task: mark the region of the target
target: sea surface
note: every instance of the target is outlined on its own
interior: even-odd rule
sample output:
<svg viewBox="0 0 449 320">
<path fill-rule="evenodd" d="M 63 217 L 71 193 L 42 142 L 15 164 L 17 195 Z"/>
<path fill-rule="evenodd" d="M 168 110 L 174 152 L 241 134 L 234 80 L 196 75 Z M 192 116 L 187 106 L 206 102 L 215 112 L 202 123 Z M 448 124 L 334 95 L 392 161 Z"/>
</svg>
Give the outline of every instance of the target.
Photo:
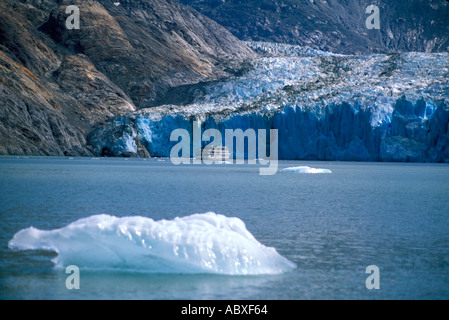
<svg viewBox="0 0 449 320">
<path fill-rule="evenodd" d="M 412 164 L 279 161 L 279 169 L 300 166 L 329 169 L 333 173 L 317 174 L 286 172 L 261 177 L 258 165 L 174 165 L 167 159 L 49 158 L 44 157 L 0 157 L 0 299 L 274 299 L 449 299 L 449 164 Z M 250 233 L 263 245 L 275 248 L 279 254 L 296 264 L 296 269 L 280 274 L 256 275 L 186 274 L 181 273 L 157 274 L 132 270 L 80 270 L 80 290 L 67 290 L 65 270 L 54 266 L 55 253 L 40 250 L 14 251 L 7 244 L 18 231 L 31 226 L 44 230 L 62 228 L 79 219 L 100 214 L 106 214 L 119 217 L 142 216 L 157 220 L 169 220 L 207 211 L 241 219 Z M 366 268 L 372 265 L 378 266 L 380 290 L 366 288 Z"/>
</svg>

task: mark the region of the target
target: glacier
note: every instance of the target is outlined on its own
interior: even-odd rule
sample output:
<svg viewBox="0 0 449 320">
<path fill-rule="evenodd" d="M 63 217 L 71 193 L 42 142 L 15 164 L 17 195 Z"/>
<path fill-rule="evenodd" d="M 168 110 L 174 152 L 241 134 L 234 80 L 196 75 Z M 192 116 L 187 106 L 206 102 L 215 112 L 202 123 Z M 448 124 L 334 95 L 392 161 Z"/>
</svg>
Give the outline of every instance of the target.
<svg viewBox="0 0 449 320">
<path fill-rule="evenodd" d="M 202 214 L 196 214 L 171 220 L 154 221 L 150 218 L 137 216 L 121 218 L 104 214 L 87 217 L 74 222 L 62 228 L 46 231 L 30 227 L 17 232 L 9 242 L 8 247 L 13 250 L 42 250 L 56 252 L 58 256 L 53 260 L 56 268 L 63 268 L 70 265 L 75 265 L 84 270 L 113 270 L 152 273 L 176 273 L 180 274 L 207 273 L 231 275 L 249 275 L 278 274 L 293 270 L 297 266 L 277 253 L 274 248 L 264 246 L 247 230 L 243 221 L 237 218 L 231 218 L 212 212 Z"/>
<path fill-rule="evenodd" d="M 217 83 L 209 84 L 199 91 L 193 102 L 183 105 L 166 105 L 144 109 L 115 118 L 89 136 L 88 140 L 98 154 L 108 154 L 116 156 L 139 156 L 138 145 L 143 145 L 153 157 L 168 157 L 175 142 L 170 142 L 170 133 L 176 129 L 185 129 L 192 135 L 192 125 L 194 121 L 201 121 L 202 130 L 213 128 L 223 132 L 227 129 L 278 129 L 279 139 L 279 160 L 397 161 L 402 162 L 449 162 L 449 53 L 416 53 L 380 54 L 361 56 L 335 54 L 298 46 L 248 41 L 248 45 L 261 56 L 252 62 L 252 67 L 246 74 L 229 78 Z"/>
</svg>

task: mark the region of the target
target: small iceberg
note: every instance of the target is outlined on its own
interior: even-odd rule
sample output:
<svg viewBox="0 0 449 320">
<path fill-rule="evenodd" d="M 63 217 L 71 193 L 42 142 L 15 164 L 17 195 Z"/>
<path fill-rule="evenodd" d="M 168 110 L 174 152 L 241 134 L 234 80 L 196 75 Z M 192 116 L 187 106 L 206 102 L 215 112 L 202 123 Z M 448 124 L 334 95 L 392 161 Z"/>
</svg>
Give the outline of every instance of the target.
<svg viewBox="0 0 449 320">
<path fill-rule="evenodd" d="M 62 228 L 46 231 L 30 227 L 17 232 L 9 242 L 8 247 L 13 250 L 43 250 L 55 252 L 59 254 L 53 259 L 56 268 L 63 268 L 69 265 L 75 265 L 86 270 L 116 270 L 137 272 L 190 274 L 195 273 L 208 273 L 232 275 L 248 275 L 279 274 L 296 268 L 295 264 L 278 254 L 274 248 L 264 246 L 247 230 L 243 221 L 237 218 L 231 218 L 210 212 L 169 220 L 155 221 L 146 217 L 118 217 L 107 215 L 96 215 L 76 221 Z"/>
<path fill-rule="evenodd" d="M 300 166 L 296 167 L 289 167 L 281 170 L 280 172 L 291 173 L 304 173 L 309 174 L 328 173 L 332 173 L 332 171 L 328 169 L 314 168 L 313 168 L 306 166 Z"/>
</svg>

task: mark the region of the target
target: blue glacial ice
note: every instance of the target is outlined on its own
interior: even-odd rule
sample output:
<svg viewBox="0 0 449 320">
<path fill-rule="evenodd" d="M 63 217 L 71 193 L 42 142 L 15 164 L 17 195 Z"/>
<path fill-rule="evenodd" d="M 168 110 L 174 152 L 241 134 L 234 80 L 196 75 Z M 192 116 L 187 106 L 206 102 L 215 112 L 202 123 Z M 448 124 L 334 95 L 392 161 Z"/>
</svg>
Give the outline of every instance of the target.
<svg viewBox="0 0 449 320">
<path fill-rule="evenodd" d="M 113 270 L 155 273 L 208 273 L 234 275 L 280 274 L 296 268 L 295 264 L 278 254 L 274 248 L 267 247 L 258 242 L 247 229 L 243 221 L 237 218 L 230 218 L 214 213 L 206 213 L 168 220 L 155 221 L 145 217 L 124 217 L 120 218 L 108 215 L 96 215 L 76 221 L 63 228 L 46 231 L 31 227 L 17 232 L 8 244 L 9 248 L 16 250 L 44 250 L 56 252 L 57 256 L 53 261 L 58 269 L 74 264 L 84 270 Z"/>
<path fill-rule="evenodd" d="M 170 142 L 170 134 L 174 129 L 184 128 L 192 135 L 192 124 L 194 120 L 201 120 L 203 129 L 216 128 L 224 133 L 224 129 L 279 129 L 279 159 L 296 160 L 396 161 L 429 162 L 449 162 L 449 53 L 411 53 L 359 56 L 333 54 L 297 46 L 252 42 L 248 43 L 262 56 L 252 62 L 254 67 L 243 76 L 234 77 L 206 86 L 190 105 L 168 105 L 144 109 L 115 119 L 89 136 L 89 142 L 99 154 L 106 149 L 115 155 L 136 155 L 136 142 L 141 142 L 152 156 L 168 157 L 175 142 Z"/>
</svg>

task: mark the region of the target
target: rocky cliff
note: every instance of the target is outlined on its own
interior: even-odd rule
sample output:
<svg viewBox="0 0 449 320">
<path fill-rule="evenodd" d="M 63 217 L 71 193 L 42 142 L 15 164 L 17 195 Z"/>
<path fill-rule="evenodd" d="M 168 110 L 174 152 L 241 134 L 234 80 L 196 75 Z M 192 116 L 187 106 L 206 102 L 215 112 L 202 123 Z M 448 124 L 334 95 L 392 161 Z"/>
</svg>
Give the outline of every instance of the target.
<svg viewBox="0 0 449 320">
<path fill-rule="evenodd" d="M 255 56 L 254 52 L 225 29 L 199 13 L 172 0 L 123 0 L 119 2 L 104 0 L 76 0 L 72 1 L 52 0 L 4 0 L 0 5 L 0 154 L 47 155 L 90 155 L 96 152 L 86 144 L 86 136 L 93 130 L 115 117 L 135 110 L 142 106 L 152 105 L 173 87 L 220 79 L 230 75 L 229 70 L 238 69 L 239 62 Z M 80 29 L 67 29 L 67 5 L 77 5 L 80 10 Z"/>
</svg>

